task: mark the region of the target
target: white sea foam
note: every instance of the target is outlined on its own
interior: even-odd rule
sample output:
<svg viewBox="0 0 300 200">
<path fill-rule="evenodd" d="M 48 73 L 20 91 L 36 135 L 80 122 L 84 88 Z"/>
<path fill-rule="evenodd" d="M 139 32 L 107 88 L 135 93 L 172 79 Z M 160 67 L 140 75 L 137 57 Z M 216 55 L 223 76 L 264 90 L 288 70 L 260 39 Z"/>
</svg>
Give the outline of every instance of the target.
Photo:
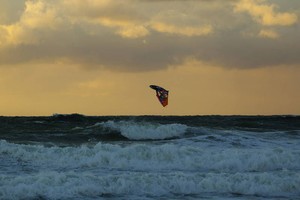
<svg viewBox="0 0 300 200">
<path fill-rule="evenodd" d="M 170 194 L 193 195 L 199 195 L 203 192 L 220 193 L 232 193 L 273 197 L 295 197 L 300 195 L 300 158 L 300 150 L 284 148 L 247 149 L 214 147 L 190 146 L 175 144 L 144 144 L 140 143 L 128 145 L 107 144 L 99 143 L 93 146 L 61 147 L 47 147 L 40 145 L 13 144 L 2 140 L 0 144 L 0 169 L 0 199 L 24 199 L 43 198 L 48 199 L 83 198 L 87 197 L 94 198 L 104 195 L 125 196 L 129 195 L 144 196 L 166 196 Z"/>
<path fill-rule="evenodd" d="M 300 150 L 294 150 L 278 148 L 254 149 L 250 149 L 228 148 L 224 149 L 220 148 L 205 148 L 194 146 L 182 146 L 174 144 L 153 145 L 143 144 L 134 144 L 127 146 L 122 146 L 114 144 L 107 144 L 99 143 L 94 146 L 64 147 L 47 147 L 35 145 L 28 145 L 12 144 L 5 141 L 0 141 L 0 154 L 3 160 L 10 160 L 15 161 L 22 165 L 25 164 L 32 167 L 41 169 L 46 168 L 59 170 L 68 168 L 77 169 L 88 168 L 109 169 L 116 169 L 140 171 L 158 171 L 173 170 L 206 172 L 210 171 L 221 172 L 260 172 L 284 170 L 300 170 Z"/>
<path fill-rule="evenodd" d="M 170 138 L 179 137 L 183 135 L 186 131 L 188 127 L 188 126 L 180 124 L 165 124 L 167 125 L 159 124 L 148 123 L 125 121 L 116 122 L 114 121 L 106 121 L 108 122 L 97 123 L 97 125 L 117 131 L 118 131 L 124 136 L 129 139 L 134 140 L 147 140 L 166 139 Z"/>
<path fill-rule="evenodd" d="M 95 198 L 107 195 L 120 196 L 134 195 L 135 196 L 145 196 L 160 197 L 180 194 L 185 196 L 190 195 L 196 196 L 200 195 L 204 192 L 213 193 L 231 193 L 269 197 L 295 197 L 299 196 L 300 176 L 287 171 L 276 173 L 203 173 L 195 173 L 191 174 L 179 172 L 157 173 L 126 172 L 117 174 L 96 174 L 84 172 L 77 172 L 71 171 L 63 173 L 59 172 L 54 172 L 44 171 L 36 174 L 26 175 L 15 177 L 3 174 L 0 178 L 1 183 L 0 194 L 0 199 L 31 199 L 35 198 L 54 199 L 64 199 L 68 198 L 77 199 L 88 197 Z"/>
</svg>

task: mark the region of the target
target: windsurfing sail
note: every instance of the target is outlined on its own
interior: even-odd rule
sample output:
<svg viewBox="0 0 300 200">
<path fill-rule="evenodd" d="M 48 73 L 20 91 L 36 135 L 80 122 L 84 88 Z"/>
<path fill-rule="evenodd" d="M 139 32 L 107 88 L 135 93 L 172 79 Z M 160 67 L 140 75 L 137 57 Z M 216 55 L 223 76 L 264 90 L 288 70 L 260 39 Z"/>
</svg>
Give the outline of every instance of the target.
<svg viewBox="0 0 300 200">
<path fill-rule="evenodd" d="M 159 101 L 163 107 L 167 106 L 168 105 L 168 101 L 169 91 L 168 91 L 165 89 L 159 86 L 154 85 L 150 85 L 150 88 L 154 89 L 156 91 L 156 95 Z"/>
</svg>

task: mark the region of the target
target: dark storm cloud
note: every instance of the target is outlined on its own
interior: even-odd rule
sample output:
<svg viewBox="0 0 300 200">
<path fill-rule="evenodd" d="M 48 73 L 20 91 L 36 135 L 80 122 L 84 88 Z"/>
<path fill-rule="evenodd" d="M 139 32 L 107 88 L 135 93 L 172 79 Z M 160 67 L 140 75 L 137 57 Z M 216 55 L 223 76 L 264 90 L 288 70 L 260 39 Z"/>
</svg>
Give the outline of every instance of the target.
<svg viewBox="0 0 300 200">
<path fill-rule="evenodd" d="M 217 64 L 229 67 L 242 68 L 247 68 L 260 67 L 282 65 L 298 65 L 300 62 L 299 56 L 297 55 L 300 49 L 299 43 L 295 43 L 294 40 L 280 41 L 273 41 L 264 39 L 256 38 L 247 38 L 233 37 L 237 35 L 233 34 L 227 36 L 226 40 L 222 39 L 217 43 L 211 43 L 207 45 L 210 45 L 212 49 L 210 55 L 213 55 L 213 59 L 211 61 Z M 203 53 L 199 53 L 199 58 L 205 60 L 205 57 L 203 57 Z"/>
<path fill-rule="evenodd" d="M 37 63 L 62 62 L 79 65 L 89 69 L 106 68 L 121 71 L 147 71 L 163 69 L 171 65 L 183 63 L 186 58 L 191 58 L 225 67 L 248 68 L 281 65 L 299 65 L 300 61 L 300 43 L 298 39 L 299 31 L 298 24 L 285 27 L 272 27 L 270 28 L 281 36 L 275 39 L 258 37 L 259 31 L 264 27 L 243 13 L 235 13 L 232 3 L 214 0 L 215 3 L 207 3 L 203 4 L 192 1 L 188 4 L 183 5 L 184 9 L 180 9 L 180 1 L 173 5 L 171 13 L 167 6 L 159 8 L 147 7 L 146 3 L 142 5 L 146 7 L 140 8 L 138 3 L 123 11 L 121 15 L 115 15 L 120 8 L 110 4 L 100 5 L 96 4 L 91 13 L 88 12 L 89 6 L 86 10 L 76 9 L 62 14 L 61 10 L 69 10 L 58 8 L 56 12 L 49 13 L 45 19 L 59 19 L 53 28 L 46 27 L 36 22 L 26 18 L 12 26 L 2 26 L 2 32 L 10 29 L 20 31 L 19 35 L 14 35 L 12 42 L 7 42 L 2 38 L 0 46 L 0 65 L 4 66 L 28 63 Z M 213 28 L 205 34 L 188 34 L 187 31 L 195 32 L 194 27 L 201 29 L 204 25 L 209 25 Z M 100 9 L 110 8 L 111 10 L 101 14 L 95 14 L 98 5 Z M 45 3 L 44 10 L 50 4 L 43 1 L 37 1 Z M 65 5 L 55 2 L 54 7 Z M 35 38 L 29 43 L 26 38 Z M 76 17 L 77 12 L 81 13 L 80 18 Z M 159 21 L 161 28 L 156 26 Z M 129 15 L 124 19 L 122 15 Z M 291 5 L 293 1 L 288 1 Z M 151 14 L 147 14 L 148 9 Z M 180 13 L 180 18 L 176 16 Z"/>
<path fill-rule="evenodd" d="M 154 70 L 164 68 L 175 61 L 174 57 L 181 48 L 171 48 L 166 41 L 162 45 L 160 41 L 156 40 L 147 45 L 146 45 L 140 40 L 127 40 L 115 35 L 109 34 L 105 37 L 90 36 L 86 39 L 87 36 L 83 35 L 78 35 L 72 38 L 70 34 L 61 35 L 59 40 L 48 43 L 36 45 L 32 44 L 20 45 L 16 48 L 13 47 L 0 50 L 0 64 L 2 65 L 17 64 L 29 62 L 54 62 L 62 60 L 66 62 L 83 66 L 90 69 L 107 67 L 113 70 L 130 71 L 143 71 Z M 87 40 L 83 43 L 77 41 L 82 41 Z"/>
</svg>

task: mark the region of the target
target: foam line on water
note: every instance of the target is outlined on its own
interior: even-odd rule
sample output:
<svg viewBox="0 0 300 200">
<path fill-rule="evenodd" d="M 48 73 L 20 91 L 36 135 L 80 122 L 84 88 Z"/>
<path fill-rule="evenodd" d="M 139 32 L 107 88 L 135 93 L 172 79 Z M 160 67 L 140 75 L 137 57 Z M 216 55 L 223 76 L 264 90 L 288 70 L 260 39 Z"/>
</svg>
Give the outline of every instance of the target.
<svg viewBox="0 0 300 200">
<path fill-rule="evenodd" d="M 193 171 L 197 171 L 238 172 L 258 172 L 288 170 L 300 170 L 300 150 L 277 148 L 255 149 L 225 148 L 205 148 L 194 146 L 182 146 L 175 144 L 152 145 L 142 144 L 134 144 L 127 146 L 123 146 L 115 144 L 107 144 L 99 143 L 93 146 L 61 147 L 47 147 L 36 145 L 29 145 L 13 144 L 2 140 L 0 143 L 0 156 L 4 163 L 11 163 L 12 166 L 26 165 L 32 168 L 47 169 L 53 169 L 57 170 L 69 168 L 74 169 L 95 168 L 104 169 L 108 168 L 113 169 L 119 169 L 132 171 L 161 171 L 170 170 Z"/>
<path fill-rule="evenodd" d="M 300 195 L 299 186 L 300 188 L 300 174 L 296 175 L 287 171 L 276 173 L 236 173 L 232 174 L 224 173 L 195 173 L 191 174 L 178 172 L 160 173 L 144 173 L 134 172 L 109 175 L 105 174 L 99 175 L 84 172 L 80 173 L 71 171 L 66 173 L 62 173 L 51 171 L 45 171 L 33 175 L 13 176 L 4 175 L 0 176 L 0 199 L 32 199 L 37 198 L 50 199 L 83 198 L 87 196 L 95 198 L 112 194 L 118 196 L 124 196 L 128 195 L 160 197 L 167 196 L 171 194 L 192 195 L 200 195 L 208 192 L 259 196 L 264 197 L 288 197 L 292 198 Z"/>
</svg>

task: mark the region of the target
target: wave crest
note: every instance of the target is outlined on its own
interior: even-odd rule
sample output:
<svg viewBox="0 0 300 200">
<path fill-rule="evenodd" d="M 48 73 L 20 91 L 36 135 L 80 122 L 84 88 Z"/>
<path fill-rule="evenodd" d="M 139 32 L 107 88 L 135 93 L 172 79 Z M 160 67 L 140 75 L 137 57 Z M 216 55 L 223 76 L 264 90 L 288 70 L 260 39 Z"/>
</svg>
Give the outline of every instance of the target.
<svg viewBox="0 0 300 200">
<path fill-rule="evenodd" d="M 188 126 L 180 124 L 165 124 L 167 125 L 159 124 L 147 123 L 139 122 L 141 123 L 126 121 L 121 121 L 117 122 L 113 121 L 108 121 L 106 122 L 98 123 L 101 127 L 110 129 L 113 131 L 117 131 L 121 133 L 121 135 L 131 140 L 150 140 L 165 139 L 176 138 L 181 136 L 185 133 L 188 128 Z"/>
</svg>

